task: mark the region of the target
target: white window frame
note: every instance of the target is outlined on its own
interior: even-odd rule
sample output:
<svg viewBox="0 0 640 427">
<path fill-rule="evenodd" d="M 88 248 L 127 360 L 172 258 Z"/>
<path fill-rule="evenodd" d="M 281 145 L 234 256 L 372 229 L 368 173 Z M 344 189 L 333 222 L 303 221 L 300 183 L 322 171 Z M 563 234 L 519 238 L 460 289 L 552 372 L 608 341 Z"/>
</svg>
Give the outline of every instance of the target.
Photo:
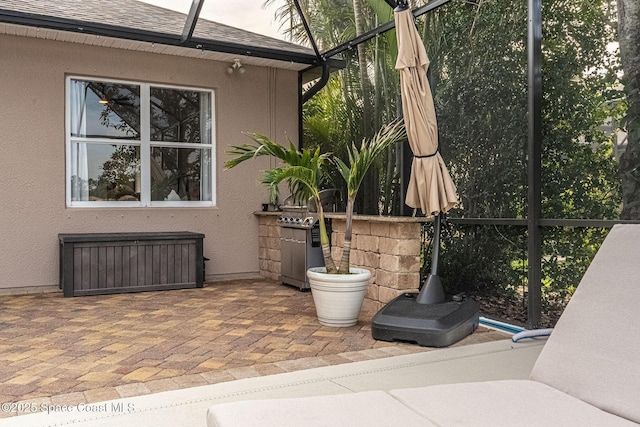
<svg viewBox="0 0 640 427">
<path fill-rule="evenodd" d="M 72 75 L 66 77 L 65 86 L 65 140 L 66 162 L 66 207 L 94 208 L 135 207 L 209 207 L 216 206 L 216 148 L 215 91 L 208 89 L 193 87 L 146 83 L 142 82 Z M 72 170 L 71 147 L 74 142 L 85 142 L 93 144 L 117 144 L 136 146 L 140 147 L 141 188 L 139 201 L 72 201 L 71 176 Z M 111 140 L 107 138 L 84 138 L 71 136 L 71 80 L 77 80 L 120 84 L 135 85 L 140 87 L 140 140 Z M 151 201 L 150 161 L 152 147 L 185 148 L 210 149 L 210 168 L 209 172 L 211 193 L 211 201 Z M 184 90 L 193 90 L 210 94 L 210 106 L 211 122 L 209 140 L 211 144 L 162 141 L 150 141 L 150 91 L 151 87 L 158 88 Z"/>
</svg>

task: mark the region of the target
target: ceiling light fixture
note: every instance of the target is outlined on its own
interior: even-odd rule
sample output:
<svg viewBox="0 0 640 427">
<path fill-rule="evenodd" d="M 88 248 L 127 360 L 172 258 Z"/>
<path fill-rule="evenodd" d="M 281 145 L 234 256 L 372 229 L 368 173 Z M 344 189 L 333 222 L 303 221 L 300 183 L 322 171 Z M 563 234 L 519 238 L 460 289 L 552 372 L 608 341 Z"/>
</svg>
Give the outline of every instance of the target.
<svg viewBox="0 0 640 427">
<path fill-rule="evenodd" d="M 232 74 L 235 72 L 242 74 L 246 72 L 246 70 L 242 64 L 241 63 L 240 59 L 234 59 L 234 63 L 227 67 L 227 72 L 228 74 Z"/>
</svg>

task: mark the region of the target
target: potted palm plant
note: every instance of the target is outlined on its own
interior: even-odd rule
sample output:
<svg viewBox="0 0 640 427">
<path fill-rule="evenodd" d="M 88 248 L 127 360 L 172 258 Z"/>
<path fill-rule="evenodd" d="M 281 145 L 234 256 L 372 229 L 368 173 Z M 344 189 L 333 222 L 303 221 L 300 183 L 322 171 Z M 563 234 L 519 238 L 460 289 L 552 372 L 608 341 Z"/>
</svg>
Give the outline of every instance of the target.
<svg viewBox="0 0 640 427">
<path fill-rule="evenodd" d="M 278 196 L 280 183 L 286 182 L 294 196 L 301 201 L 311 197 L 315 202 L 319 219 L 320 237 L 325 266 L 310 269 L 307 273 L 320 323 L 329 326 L 351 326 L 356 323 L 371 274 L 369 270 L 351 267 L 350 260 L 354 203 L 361 184 L 366 173 L 377 157 L 390 146 L 407 138 L 402 121 L 395 121 L 383 127 L 371 138 L 362 142 L 359 147 L 353 144 L 348 149 L 348 157 L 345 162 L 329 153 L 321 153 L 319 149 L 297 149 L 291 142 L 287 148 L 260 134 L 247 134 L 254 143 L 231 147 L 227 154 L 235 156 L 224 164 L 228 168 L 232 168 L 245 161 L 259 156 L 268 155 L 281 159 L 282 165 L 265 171 L 261 182 L 267 186 L 272 201 Z M 344 244 L 340 261 L 336 264 L 331 253 L 330 241 L 325 224 L 325 218 L 320 196 L 321 189 L 327 175 L 327 168 L 331 165 L 336 166 L 347 186 L 347 195 Z"/>
</svg>

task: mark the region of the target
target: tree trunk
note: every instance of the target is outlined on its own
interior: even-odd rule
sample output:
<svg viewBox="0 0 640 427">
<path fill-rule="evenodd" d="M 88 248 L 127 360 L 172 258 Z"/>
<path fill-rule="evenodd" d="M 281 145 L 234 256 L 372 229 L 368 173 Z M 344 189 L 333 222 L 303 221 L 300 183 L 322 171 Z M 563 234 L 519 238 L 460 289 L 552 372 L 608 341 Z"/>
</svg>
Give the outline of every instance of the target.
<svg viewBox="0 0 640 427">
<path fill-rule="evenodd" d="M 640 219 L 640 3 L 636 0 L 617 0 L 618 14 L 618 31 L 621 59 L 624 75 L 625 90 L 628 105 L 626 127 L 628 135 L 628 141 L 626 149 L 620 159 L 620 170 L 622 185 L 623 208 L 620 219 Z"/>
<path fill-rule="evenodd" d="M 349 274 L 350 270 L 350 256 L 352 241 L 352 223 L 353 219 L 354 199 L 349 195 L 347 202 L 346 211 L 344 244 L 342 253 L 342 257 L 338 268 L 338 272 L 342 274 Z"/>
<path fill-rule="evenodd" d="M 367 69 L 368 68 L 366 54 L 365 43 L 361 43 L 357 45 L 359 71 L 363 105 L 363 132 L 362 136 L 366 138 L 370 136 L 371 128 L 371 105 L 369 101 L 370 93 L 370 84 Z M 354 19 L 356 34 L 357 37 L 364 33 L 364 19 L 362 7 L 362 0 L 353 0 Z"/>
<path fill-rule="evenodd" d="M 321 201 L 316 197 L 316 204 L 320 220 L 319 222 L 321 246 L 326 270 L 327 273 L 337 273 L 337 269 L 336 267 L 331 253 L 330 238 L 328 235 L 324 218 L 324 213 Z"/>
<path fill-rule="evenodd" d="M 368 63 L 366 53 L 366 43 L 357 44 L 359 74 L 362 97 L 362 138 L 367 139 L 373 135 L 373 125 L 371 95 L 372 93 L 368 70 Z M 354 20 L 356 36 L 360 36 L 365 32 L 364 23 L 364 12 L 362 6 L 362 0 L 353 0 Z M 371 170 L 365 177 L 362 185 L 364 194 L 378 194 L 378 179 L 376 175 L 375 170 Z M 366 214 L 378 214 L 377 204 L 378 197 L 369 197 L 365 198 L 361 197 L 359 201 L 360 207 L 359 213 Z M 358 145 L 361 141 L 353 141 Z"/>
</svg>

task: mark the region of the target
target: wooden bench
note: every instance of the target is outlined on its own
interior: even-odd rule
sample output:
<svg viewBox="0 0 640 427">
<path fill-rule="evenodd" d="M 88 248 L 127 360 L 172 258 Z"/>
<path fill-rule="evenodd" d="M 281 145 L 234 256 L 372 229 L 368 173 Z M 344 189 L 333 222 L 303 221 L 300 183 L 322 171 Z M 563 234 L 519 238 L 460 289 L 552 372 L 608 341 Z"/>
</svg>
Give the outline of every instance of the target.
<svg viewBox="0 0 640 427">
<path fill-rule="evenodd" d="M 139 232 L 137 233 L 97 233 L 59 234 L 60 281 L 59 285 L 65 297 L 147 291 L 203 287 L 204 276 L 203 234 L 188 232 Z"/>
</svg>

